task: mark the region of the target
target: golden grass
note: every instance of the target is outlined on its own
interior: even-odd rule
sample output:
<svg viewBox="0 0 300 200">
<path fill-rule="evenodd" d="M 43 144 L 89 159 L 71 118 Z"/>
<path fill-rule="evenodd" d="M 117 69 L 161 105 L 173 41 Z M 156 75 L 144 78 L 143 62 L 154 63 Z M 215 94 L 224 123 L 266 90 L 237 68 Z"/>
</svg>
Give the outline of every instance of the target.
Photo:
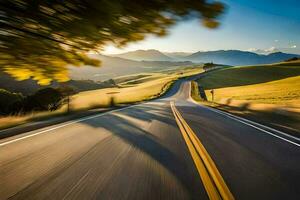
<svg viewBox="0 0 300 200">
<path fill-rule="evenodd" d="M 72 100 L 72 109 L 79 109 L 93 107 L 109 106 L 110 101 L 113 96 L 116 104 L 120 104 L 136 102 L 147 100 L 157 96 L 159 94 L 163 93 L 164 87 L 169 83 L 181 77 L 188 76 L 202 72 L 202 70 L 198 69 L 192 69 L 184 72 L 183 74 L 177 72 L 170 75 L 169 74 L 157 73 L 147 77 L 136 80 L 135 84 L 131 83 L 124 83 L 120 85 L 126 87 L 114 88 L 110 88 L 88 91 L 82 92 L 74 96 Z"/>
<path fill-rule="evenodd" d="M 300 123 L 300 119 L 299 115 L 300 111 L 299 102 L 297 99 L 292 98 L 288 105 L 282 105 L 281 99 L 277 104 L 265 103 L 258 103 L 254 101 L 244 100 L 220 101 L 217 94 L 217 101 L 213 102 L 209 101 L 203 101 L 199 96 L 198 86 L 194 86 L 191 91 L 193 99 L 198 102 L 202 104 L 207 106 L 216 108 L 230 113 L 256 121 L 271 125 L 277 128 L 283 128 L 297 134 L 299 133 Z M 288 78 L 292 80 L 286 80 L 274 81 L 275 83 L 270 82 L 265 84 L 259 84 L 260 86 L 253 87 L 249 86 L 245 86 L 243 91 L 240 87 L 230 88 L 224 88 L 224 90 L 220 89 L 219 96 L 224 91 L 223 95 L 227 95 L 231 100 L 233 95 L 239 94 L 241 98 L 247 97 L 252 89 L 253 94 L 254 93 L 262 95 L 266 95 L 264 91 L 267 88 L 273 91 L 275 93 L 269 93 L 270 96 L 266 96 L 268 103 L 272 99 L 277 99 L 276 96 L 282 96 L 282 89 L 289 85 L 290 83 L 296 81 L 300 83 L 299 78 L 299 76 L 294 78 Z M 207 90 L 208 98 L 211 99 L 211 95 Z M 299 88 L 299 84 L 294 86 Z M 241 91 L 243 94 L 238 93 Z M 295 104 L 291 104 L 292 101 Z"/>
<path fill-rule="evenodd" d="M 269 65 L 265 65 L 241 67 L 232 67 L 209 73 L 208 75 L 198 80 L 199 84 L 206 89 L 205 91 L 209 101 L 212 99 L 210 91 L 214 88 L 214 96 L 217 103 L 241 102 L 241 103 L 270 104 L 280 106 L 300 108 L 300 63 L 293 62 L 291 63 L 281 63 Z"/>
<path fill-rule="evenodd" d="M 106 107 L 110 106 L 111 101 L 111 97 L 114 97 L 114 102 L 118 104 L 133 103 L 151 99 L 156 97 L 162 94 L 167 90 L 171 83 L 177 79 L 182 77 L 189 76 L 202 72 L 201 68 L 195 69 L 186 69 L 174 71 L 173 73 L 151 73 L 144 77 L 139 75 L 135 83 L 133 79 L 131 83 L 123 82 L 120 87 L 101 89 L 82 92 L 75 95 L 71 98 L 71 108 L 73 112 L 91 109 L 93 108 Z M 66 105 L 60 109 L 53 112 L 41 112 L 33 113 L 23 116 L 12 116 L 0 118 L 0 129 L 2 129 L 26 123 L 35 120 L 41 120 L 52 117 L 66 114 Z"/>
<path fill-rule="evenodd" d="M 50 111 L 38 112 L 33 112 L 29 114 L 24 115 L 10 116 L 4 117 L 0 117 L 0 129 L 3 129 L 27 123 L 28 122 L 35 120 L 41 120 L 56 116 L 58 116 L 66 114 L 66 106 L 64 106 L 60 109 L 55 111 L 49 112 Z"/>
<path fill-rule="evenodd" d="M 273 104 L 292 107 L 300 108 L 300 76 L 293 77 L 264 83 L 243 86 L 231 87 L 216 89 L 214 90 L 215 98 L 216 102 L 224 102 L 224 100 L 229 99 L 241 101 L 247 101 L 252 103 Z M 211 95 L 210 90 L 206 90 L 206 94 L 211 101 Z"/>
</svg>

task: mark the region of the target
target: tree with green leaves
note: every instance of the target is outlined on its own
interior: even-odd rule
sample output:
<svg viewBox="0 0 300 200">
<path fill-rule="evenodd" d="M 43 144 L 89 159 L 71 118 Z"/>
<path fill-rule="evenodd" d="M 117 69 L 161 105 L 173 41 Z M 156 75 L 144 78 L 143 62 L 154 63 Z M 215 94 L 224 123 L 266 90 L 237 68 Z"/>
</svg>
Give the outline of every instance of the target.
<svg viewBox="0 0 300 200">
<path fill-rule="evenodd" d="M 224 9 L 223 4 L 207 0 L 0 0 L 0 70 L 4 71 L 19 80 L 31 78 L 38 81 L 39 84 L 49 84 L 52 80 L 63 81 L 68 80 L 68 65 L 80 66 L 83 65 L 100 66 L 100 61 L 88 57 L 86 53 L 100 51 L 105 45 L 112 44 L 119 46 L 124 46 L 129 42 L 133 42 L 143 40 L 147 34 L 153 34 L 159 36 L 165 36 L 169 27 L 179 21 L 189 18 L 197 18 L 201 20 L 204 26 L 211 28 L 216 28 L 219 24 L 219 17 Z"/>
</svg>

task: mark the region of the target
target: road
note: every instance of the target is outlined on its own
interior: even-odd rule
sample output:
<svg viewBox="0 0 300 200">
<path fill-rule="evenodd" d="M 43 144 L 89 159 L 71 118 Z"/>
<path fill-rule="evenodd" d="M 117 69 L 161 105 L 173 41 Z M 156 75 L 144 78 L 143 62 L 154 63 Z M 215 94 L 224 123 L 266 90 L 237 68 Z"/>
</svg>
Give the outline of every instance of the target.
<svg viewBox="0 0 300 200">
<path fill-rule="evenodd" d="M 0 140 L 0 199 L 80 199 L 152 199 L 292 199 L 300 199 L 300 145 L 297 139 L 276 131 L 194 103 L 190 98 L 190 81 L 179 81 L 164 97 L 154 101 L 137 105 L 52 126 Z"/>
</svg>

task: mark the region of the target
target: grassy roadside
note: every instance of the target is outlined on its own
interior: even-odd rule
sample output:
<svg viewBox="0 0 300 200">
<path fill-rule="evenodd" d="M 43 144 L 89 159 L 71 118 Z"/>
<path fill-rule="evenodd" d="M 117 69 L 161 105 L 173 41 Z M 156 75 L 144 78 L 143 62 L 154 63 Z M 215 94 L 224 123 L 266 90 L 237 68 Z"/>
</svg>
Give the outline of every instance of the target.
<svg viewBox="0 0 300 200">
<path fill-rule="evenodd" d="M 131 104 L 156 98 L 166 93 L 175 81 L 180 78 L 197 74 L 203 71 L 201 69 L 197 69 L 190 69 L 164 73 L 151 73 L 146 76 L 141 75 L 135 76 L 136 78 L 132 80 L 118 84 L 118 87 L 95 90 L 81 92 L 73 96 L 71 102 L 71 113 L 66 113 L 66 106 L 64 106 L 60 109 L 52 112 L 39 112 L 18 116 L 11 116 L 0 118 L 0 130 L 32 122 L 37 122 L 47 120 L 54 118 L 80 114 L 92 109 L 100 109 L 104 110 L 111 107 L 112 99 L 113 97 L 113 106 L 118 105 Z"/>
<path fill-rule="evenodd" d="M 198 84 L 197 82 L 192 82 L 192 88 L 191 95 L 193 99 L 201 104 L 218 109 L 252 120 L 275 128 L 291 134 L 296 136 L 300 136 L 300 117 L 298 112 L 293 110 L 284 110 L 279 106 L 273 107 L 263 106 L 266 104 L 257 104 L 260 105 L 259 109 L 254 106 L 246 106 L 249 104 L 242 104 L 239 106 L 227 104 L 218 103 L 218 102 L 205 101 L 201 99 L 199 95 Z M 208 97 L 209 101 L 212 98 Z"/>
</svg>

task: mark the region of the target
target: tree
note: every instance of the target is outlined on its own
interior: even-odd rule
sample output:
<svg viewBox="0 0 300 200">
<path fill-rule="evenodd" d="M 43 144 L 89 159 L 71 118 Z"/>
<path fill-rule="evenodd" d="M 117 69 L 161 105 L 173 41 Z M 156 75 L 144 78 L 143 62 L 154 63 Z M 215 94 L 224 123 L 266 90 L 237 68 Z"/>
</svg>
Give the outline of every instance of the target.
<svg viewBox="0 0 300 200">
<path fill-rule="evenodd" d="M 26 99 L 26 110 L 29 111 L 37 110 L 40 111 L 52 111 L 56 110 L 62 106 L 64 97 L 62 93 L 57 89 L 51 88 L 44 88 L 37 91 L 37 92 L 32 95 L 28 96 Z"/>
<path fill-rule="evenodd" d="M 166 35 L 167 29 L 178 21 L 192 17 L 201 19 L 205 27 L 214 28 L 219 25 L 218 18 L 224 8 L 223 4 L 206 0 L 87 0 L 6 0 L 0 2 L 0 68 L 7 73 L 19 80 L 27 79 L 31 77 L 40 84 L 49 84 L 52 80 L 63 81 L 68 81 L 68 74 L 67 65 L 73 65 L 77 66 L 86 65 L 99 66 L 101 62 L 87 56 L 88 52 L 101 50 L 106 44 L 114 44 L 118 46 L 122 46 L 130 42 L 142 40 L 148 34 L 154 34 L 160 36 Z"/>
<path fill-rule="evenodd" d="M 216 66 L 213 62 L 209 62 L 211 63 L 206 63 L 203 65 L 203 69 L 206 71 L 208 71 L 212 68 Z"/>
<path fill-rule="evenodd" d="M 9 91 L 2 89 L 0 89 L 0 115 L 2 115 L 13 114 L 21 111 L 22 106 L 22 102 L 24 98 L 21 93 L 13 93 Z"/>
<path fill-rule="evenodd" d="M 77 93 L 74 88 L 71 87 L 67 85 L 63 85 L 63 83 L 59 89 L 58 87 L 58 89 L 63 96 L 64 98 L 64 103 L 68 104 L 67 105 L 67 110 L 68 114 L 70 112 L 71 104 L 71 96 Z"/>
</svg>

